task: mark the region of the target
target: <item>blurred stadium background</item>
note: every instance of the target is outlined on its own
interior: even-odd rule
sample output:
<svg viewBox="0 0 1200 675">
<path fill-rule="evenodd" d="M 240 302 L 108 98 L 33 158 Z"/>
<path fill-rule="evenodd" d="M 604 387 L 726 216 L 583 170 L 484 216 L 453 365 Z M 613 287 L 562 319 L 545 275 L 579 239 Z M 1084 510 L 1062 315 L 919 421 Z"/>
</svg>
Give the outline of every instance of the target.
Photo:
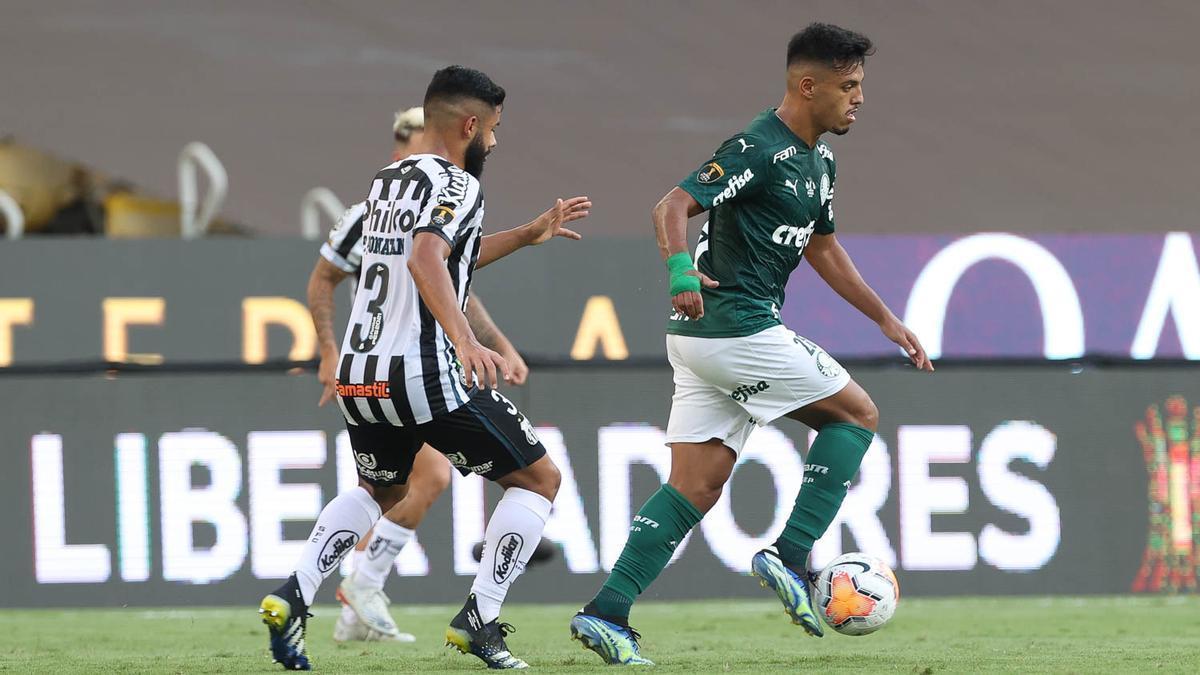
<svg viewBox="0 0 1200 675">
<path fill-rule="evenodd" d="M 499 143 L 485 173 L 490 228 L 523 222 L 562 195 L 587 194 L 596 202 L 581 244 L 555 243 L 483 271 L 475 288 L 533 368 L 530 383 L 509 393 L 539 426 L 567 478 L 547 532 L 564 554 L 514 587 L 513 602 L 580 602 L 600 581 L 622 547 L 629 516 L 664 476 L 668 457 L 662 442 L 671 385 L 662 342 L 666 275 L 655 251 L 648 210 L 666 190 L 757 112 L 779 100 L 785 40 L 814 18 L 866 32 L 880 48 L 867 67 L 865 112 L 852 134 L 831 140 L 839 158 L 839 235 L 867 278 L 940 360 L 935 376 L 913 374 L 887 340 L 802 267 L 791 281 L 784 319 L 848 365 L 882 409 L 880 433 L 838 523 L 814 551 L 818 564 L 845 550 L 867 550 L 893 563 L 907 595 L 1196 593 L 1200 572 L 1200 272 L 1197 257 L 1198 57 L 1191 43 L 1200 12 L 1193 3 L 773 2 L 255 3 L 53 2 L 5 0 L 0 9 L 0 254 L 0 443 L 7 552 L 0 560 L 0 607 L 246 605 L 286 574 L 320 506 L 354 478 L 337 410 L 317 408 L 313 332 L 303 305 L 305 280 L 340 204 L 358 202 L 387 155 L 392 110 L 417 104 L 434 69 L 453 62 L 483 68 L 510 92 Z M 774 537 L 798 486 L 807 431 L 786 425 L 757 433 L 725 496 L 648 596 L 666 600 L 759 597 L 744 575 L 751 552 Z M 404 604 L 458 600 L 492 492 L 459 477 L 401 557 L 388 590 Z"/>
</svg>

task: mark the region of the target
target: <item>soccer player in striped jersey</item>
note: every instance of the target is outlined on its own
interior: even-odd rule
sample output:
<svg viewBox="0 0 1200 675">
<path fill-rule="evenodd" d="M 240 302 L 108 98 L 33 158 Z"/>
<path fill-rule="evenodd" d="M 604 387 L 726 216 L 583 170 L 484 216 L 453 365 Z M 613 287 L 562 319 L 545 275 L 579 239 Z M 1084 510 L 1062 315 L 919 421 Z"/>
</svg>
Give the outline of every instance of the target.
<svg viewBox="0 0 1200 675">
<path fill-rule="evenodd" d="M 512 368 L 501 355 L 480 343 L 465 315 L 473 271 L 521 249 L 556 237 L 581 238 L 563 224 L 587 216 L 591 203 L 585 196 L 562 201 L 524 226 L 483 236 L 484 201 L 479 180 L 486 156 L 494 147 L 505 91 L 479 71 L 452 65 L 435 73 L 424 98 L 426 132 L 417 153 L 378 172 L 368 195 L 363 230 L 362 276 L 340 356 L 335 386 L 351 439 L 359 476 L 368 484 L 340 494 L 323 509 L 289 580 L 264 598 L 259 611 L 270 629 L 272 656 L 290 670 L 310 667 L 304 647 L 305 617 L 319 585 L 372 526 L 386 527 L 391 519 L 379 517 L 404 498 L 416 453 L 425 442 L 440 450 L 460 472 L 481 474 L 506 490 L 487 523 L 482 560 L 466 602 L 446 631 L 447 643 L 478 657 L 492 668 L 525 668 L 527 664 L 510 653 L 504 639 L 513 627 L 497 620 L 509 587 L 525 568 L 541 535 L 560 482 L 559 473 L 526 417 L 496 389 L 500 376 L 511 380 Z M 391 523 L 412 530 L 416 522 Z"/>
<path fill-rule="evenodd" d="M 338 597 L 344 605 L 332 632 L 335 641 L 388 641 L 411 642 L 416 638 L 397 627 L 388 609 L 390 602 L 383 591 L 384 582 L 398 554 L 414 536 L 410 529 L 385 524 L 382 532 L 374 528 L 360 540 L 349 556 L 351 573 L 339 586 Z M 359 277 L 362 253 L 362 220 L 366 214 L 366 202 L 360 202 L 348 208 L 322 247 L 308 284 L 307 297 L 316 330 L 320 352 L 318 379 L 325 388 L 318 404 L 322 406 L 336 396 L 335 372 L 339 354 L 333 323 L 335 288 L 348 276 Z M 406 497 L 389 512 L 389 521 L 422 521 L 429 508 L 449 485 L 451 466 L 447 459 L 428 445 L 423 445 L 415 459 Z M 523 385 L 529 370 L 517 350 L 492 320 L 479 298 L 472 292 L 466 312 L 470 325 L 482 344 L 500 353 L 512 368 L 511 384 Z M 409 156 L 414 145 L 420 141 L 424 126 L 423 110 L 419 106 L 396 112 L 394 120 L 392 162 L 399 161 Z M 537 547 L 529 565 L 553 558 L 554 547 L 544 540 Z M 477 558 L 481 558 L 482 548 L 479 544 Z"/>
</svg>

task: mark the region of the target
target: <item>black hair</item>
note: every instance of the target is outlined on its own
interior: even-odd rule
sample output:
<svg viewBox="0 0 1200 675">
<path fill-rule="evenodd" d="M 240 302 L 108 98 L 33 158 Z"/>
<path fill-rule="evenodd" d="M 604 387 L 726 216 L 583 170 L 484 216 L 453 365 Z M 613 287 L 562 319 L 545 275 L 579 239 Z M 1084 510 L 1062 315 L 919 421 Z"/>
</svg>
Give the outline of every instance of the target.
<svg viewBox="0 0 1200 675">
<path fill-rule="evenodd" d="M 453 65 L 436 71 L 427 89 L 424 100 L 424 106 L 428 107 L 435 102 L 466 98 L 477 99 L 495 107 L 501 106 L 504 102 L 506 94 L 504 89 L 491 80 L 486 74 L 477 70 L 458 65 Z"/>
<path fill-rule="evenodd" d="M 837 71 L 846 71 L 863 64 L 868 56 L 874 54 L 875 49 L 871 40 L 864 35 L 835 25 L 814 22 L 793 36 L 789 42 L 787 53 L 787 66 L 800 62 L 814 62 L 823 64 Z"/>
</svg>

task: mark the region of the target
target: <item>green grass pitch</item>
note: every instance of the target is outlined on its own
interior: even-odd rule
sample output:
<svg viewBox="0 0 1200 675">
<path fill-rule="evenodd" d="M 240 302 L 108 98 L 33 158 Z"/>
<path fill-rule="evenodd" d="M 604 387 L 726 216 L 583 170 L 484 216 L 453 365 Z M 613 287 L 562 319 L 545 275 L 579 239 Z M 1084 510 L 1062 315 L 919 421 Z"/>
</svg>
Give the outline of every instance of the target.
<svg viewBox="0 0 1200 675">
<path fill-rule="evenodd" d="M 633 623 L 643 634 L 643 653 L 659 663 L 657 670 L 679 672 L 897 672 L 901 673 L 1056 672 L 1092 673 L 1200 672 L 1200 597 L 1092 597 L 903 599 L 894 621 L 874 635 L 854 638 L 831 634 L 822 639 L 809 638 L 789 623 L 773 601 L 643 602 L 634 608 Z M 94 673 L 281 672 L 266 656 L 266 630 L 257 619 L 255 598 L 244 608 L 0 610 L 0 672 Z M 335 644 L 330 636 L 338 607 L 318 606 L 309 625 L 309 653 L 318 672 L 396 672 L 483 671 L 480 661 L 443 648 L 442 632 L 457 606 L 400 606 L 392 608 L 401 628 L 418 636 L 417 644 Z M 568 638 L 567 622 L 577 607 L 563 605 L 516 605 L 506 608 L 505 618 L 519 628 L 509 639 L 510 648 L 540 672 L 609 672 L 596 656 Z"/>
</svg>

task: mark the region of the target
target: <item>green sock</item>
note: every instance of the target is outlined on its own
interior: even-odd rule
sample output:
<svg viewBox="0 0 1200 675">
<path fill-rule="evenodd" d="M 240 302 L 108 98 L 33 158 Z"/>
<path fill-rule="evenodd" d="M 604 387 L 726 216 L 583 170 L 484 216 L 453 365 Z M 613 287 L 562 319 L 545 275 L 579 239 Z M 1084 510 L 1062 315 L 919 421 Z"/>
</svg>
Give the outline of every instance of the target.
<svg viewBox="0 0 1200 675">
<path fill-rule="evenodd" d="M 608 579 L 591 603 L 600 614 L 622 618 L 627 617 L 634 599 L 648 587 L 669 562 L 679 542 L 704 516 L 698 509 L 670 485 L 663 484 L 658 491 L 647 500 L 633 520 L 628 540 Z"/>
<path fill-rule="evenodd" d="M 874 437 L 874 432 L 850 423 L 829 423 L 821 428 L 806 458 L 803 484 L 784 529 L 774 545 L 785 563 L 794 569 L 803 569 L 814 542 L 822 536 L 835 517 L 847 493 L 849 485 Z"/>
</svg>

